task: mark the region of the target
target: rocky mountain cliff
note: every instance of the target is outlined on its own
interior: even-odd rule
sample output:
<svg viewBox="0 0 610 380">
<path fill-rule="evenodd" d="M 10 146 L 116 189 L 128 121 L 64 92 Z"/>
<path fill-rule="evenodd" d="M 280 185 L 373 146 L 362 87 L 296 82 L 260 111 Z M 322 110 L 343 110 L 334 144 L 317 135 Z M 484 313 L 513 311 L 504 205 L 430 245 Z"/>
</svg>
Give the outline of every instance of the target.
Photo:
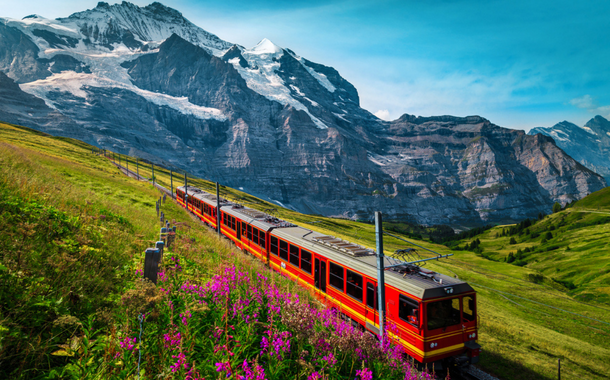
<svg viewBox="0 0 610 380">
<path fill-rule="evenodd" d="M 603 176 L 610 183 L 610 122 L 603 117 L 598 115 L 586 123 L 582 128 L 565 120 L 549 128 L 537 127 L 529 131 L 528 134 L 533 135 L 540 133 L 552 137 L 558 146 L 575 159 L 586 167 Z"/>
<path fill-rule="evenodd" d="M 17 20 L 0 18 L 0 120 L 26 125 L 46 132 L 75 137 L 98 146 L 177 167 L 303 212 L 371 220 L 374 211 L 381 210 L 387 217 L 419 223 L 473 226 L 488 222 L 510 222 L 549 211 L 553 202 L 569 203 L 605 186 L 605 180 L 558 149 L 552 138 L 501 128 L 478 116 L 462 118 L 447 116 L 425 118 L 406 115 L 392 122 L 383 121 L 360 107 L 357 90 L 333 68 L 312 62 L 265 39 L 252 49 L 228 43 L 189 22 L 179 12 L 155 2 L 144 8 L 125 2 L 111 6 L 105 3 L 63 19 L 49 20 L 36 15 Z"/>
</svg>

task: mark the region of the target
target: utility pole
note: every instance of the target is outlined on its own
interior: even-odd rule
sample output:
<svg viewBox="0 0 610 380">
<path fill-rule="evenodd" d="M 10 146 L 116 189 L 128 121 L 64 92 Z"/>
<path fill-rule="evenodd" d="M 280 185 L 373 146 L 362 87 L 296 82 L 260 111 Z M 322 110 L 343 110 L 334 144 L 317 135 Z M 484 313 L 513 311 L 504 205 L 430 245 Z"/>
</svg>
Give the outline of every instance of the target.
<svg viewBox="0 0 610 380">
<path fill-rule="evenodd" d="M 383 240 L 382 216 L 381 212 L 375 212 L 375 223 L 376 239 L 377 273 L 378 304 L 379 324 L 380 338 L 383 345 L 385 338 L 385 281 L 384 274 L 385 270 L 384 263 Z"/>
<path fill-rule="evenodd" d="M 219 184 L 220 183 L 216 182 L 216 189 L 217 205 L 216 210 L 217 228 L 217 232 L 219 236 L 221 233 L 221 220 L 220 203 L 219 188 Z"/>
<path fill-rule="evenodd" d="M 136 158 L 136 164 L 137 176 L 138 180 L 140 180 L 139 171 L 139 160 L 140 159 Z"/>
<path fill-rule="evenodd" d="M 173 191 L 173 174 L 171 168 L 170 171 L 170 190 L 172 199 L 174 197 L 173 194 L 174 194 Z"/>
<path fill-rule="evenodd" d="M 152 173 L 152 179 L 153 187 L 155 183 L 154 168 L 154 163 L 151 163 Z"/>
<path fill-rule="evenodd" d="M 184 175 L 184 179 L 185 195 L 185 206 L 188 212 L 188 195 L 187 178 L 187 174 L 185 171 Z"/>
</svg>

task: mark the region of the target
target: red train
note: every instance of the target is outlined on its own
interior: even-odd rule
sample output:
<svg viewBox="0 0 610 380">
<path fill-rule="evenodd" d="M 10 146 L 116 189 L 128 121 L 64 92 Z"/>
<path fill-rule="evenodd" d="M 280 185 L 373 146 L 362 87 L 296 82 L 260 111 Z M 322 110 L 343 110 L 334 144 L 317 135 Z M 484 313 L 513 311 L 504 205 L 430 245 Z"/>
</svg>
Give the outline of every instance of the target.
<svg viewBox="0 0 610 380">
<path fill-rule="evenodd" d="M 256 210 L 221 199 L 220 204 L 222 234 L 233 241 L 237 247 L 255 256 L 275 270 L 291 278 L 304 287 L 312 290 L 319 299 L 329 306 L 335 308 L 357 325 L 377 335 L 380 331 L 377 304 L 377 268 L 375 252 L 361 246 L 315 232 L 278 219 Z M 472 287 L 460 280 L 411 265 L 405 265 L 385 269 L 386 322 L 396 326 L 396 332 L 388 335 L 397 343 L 402 345 L 407 353 L 420 363 L 430 365 L 434 363 L 435 370 L 457 365 L 461 367 L 478 362 L 480 347 L 477 343 L 478 329 L 476 306 L 476 294 Z M 189 185 L 185 193 L 185 187 L 177 187 L 176 194 L 178 202 L 196 215 L 213 229 L 217 227 L 217 201 L 215 196 Z"/>
</svg>

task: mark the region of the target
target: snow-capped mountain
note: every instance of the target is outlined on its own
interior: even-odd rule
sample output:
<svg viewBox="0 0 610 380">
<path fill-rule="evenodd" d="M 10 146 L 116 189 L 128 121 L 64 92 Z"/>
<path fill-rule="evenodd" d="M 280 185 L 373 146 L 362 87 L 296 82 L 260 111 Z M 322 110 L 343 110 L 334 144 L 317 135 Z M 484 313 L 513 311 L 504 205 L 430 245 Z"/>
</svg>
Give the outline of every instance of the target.
<svg viewBox="0 0 610 380">
<path fill-rule="evenodd" d="M 547 128 L 541 127 L 534 128 L 528 132 L 531 136 L 540 133 L 552 137 L 558 146 L 575 159 L 586 167 L 603 176 L 609 184 L 610 182 L 610 122 L 603 117 L 598 115 L 593 118 L 582 127 L 576 125 L 567 121 L 560 122 L 552 127 Z"/>
<path fill-rule="evenodd" d="M 142 8 L 127 2 L 111 5 L 101 2 L 96 8 L 51 21 L 35 14 L 20 20 L 0 19 L 0 120 L 32 127 L 50 133 L 78 138 L 98 146 L 177 167 L 301 211 L 367 219 L 378 209 L 389 217 L 429 224 L 477 225 L 484 222 L 517 220 L 549 210 L 554 201 L 567 202 L 606 186 L 604 180 L 566 155 L 549 138 L 501 128 L 478 116 L 461 118 L 448 116 L 424 118 L 407 115 L 388 123 L 359 107 L 358 91 L 333 68 L 314 63 L 265 39 L 252 48 L 231 44 L 191 23 L 177 11 L 157 3 Z"/>
</svg>

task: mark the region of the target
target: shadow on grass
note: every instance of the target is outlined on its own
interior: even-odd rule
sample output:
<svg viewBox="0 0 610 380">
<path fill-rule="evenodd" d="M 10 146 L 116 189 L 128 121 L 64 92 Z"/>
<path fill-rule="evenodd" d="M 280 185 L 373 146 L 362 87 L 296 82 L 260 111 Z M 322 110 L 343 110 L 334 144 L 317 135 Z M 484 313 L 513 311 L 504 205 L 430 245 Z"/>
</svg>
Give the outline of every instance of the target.
<svg viewBox="0 0 610 380">
<path fill-rule="evenodd" d="M 502 380 L 526 380 L 557 379 L 557 374 L 551 376 L 542 374 L 524 366 L 517 361 L 511 360 L 507 358 L 490 352 L 482 351 L 481 354 L 481 360 L 478 366 L 484 371 Z"/>
</svg>

